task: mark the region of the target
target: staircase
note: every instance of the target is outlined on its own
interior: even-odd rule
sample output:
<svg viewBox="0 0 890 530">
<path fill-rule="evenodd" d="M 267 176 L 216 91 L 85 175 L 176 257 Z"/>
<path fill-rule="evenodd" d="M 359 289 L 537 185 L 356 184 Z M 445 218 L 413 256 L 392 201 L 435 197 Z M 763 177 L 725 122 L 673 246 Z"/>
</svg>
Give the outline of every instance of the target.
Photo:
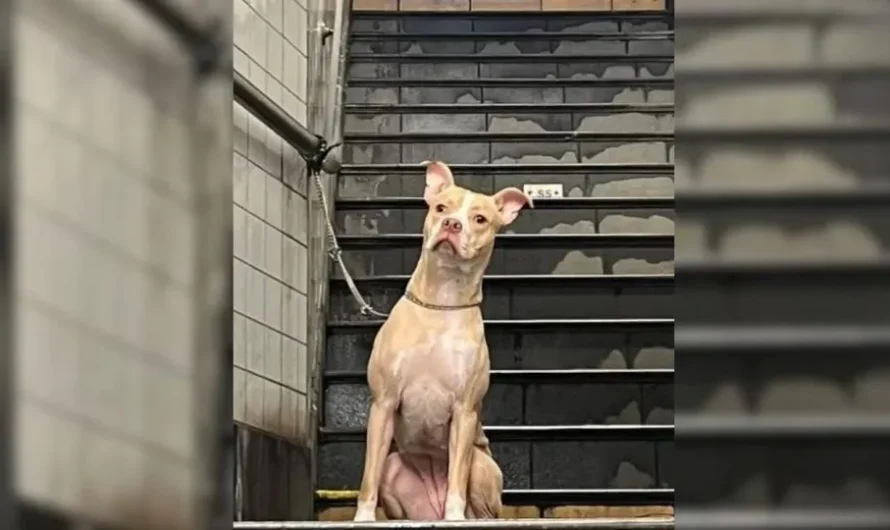
<svg viewBox="0 0 890 530">
<path fill-rule="evenodd" d="M 365 12 L 353 12 L 346 98 L 344 165 L 336 198 L 337 224 L 346 262 L 361 291 L 376 309 L 387 312 L 400 297 L 419 254 L 420 232 L 424 216 L 422 160 L 439 159 L 451 165 L 459 184 L 488 194 L 506 186 L 557 185 L 564 198 L 540 199 L 499 238 L 484 286 L 484 312 L 493 370 L 491 388 L 485 402 L 484 419 L 495 457 L 505 474 L 504 517 L 628 517 L 672 514 L 673 386 L 673 37 L 671 17 L 663 13 Z M 316 506 L 320 520 L 350 520 L 361 476 L 368 397 L 364 371 L 380 320 L 362 316 L 342 277 L 334 277 L 331 290 Z"/>
</svg>

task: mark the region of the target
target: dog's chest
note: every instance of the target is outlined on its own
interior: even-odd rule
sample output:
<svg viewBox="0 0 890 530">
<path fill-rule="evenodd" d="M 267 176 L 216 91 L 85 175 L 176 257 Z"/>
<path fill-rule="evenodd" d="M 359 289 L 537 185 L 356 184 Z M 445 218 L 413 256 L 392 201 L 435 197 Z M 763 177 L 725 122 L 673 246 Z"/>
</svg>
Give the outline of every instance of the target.
<svg viewBox="0 0 890 530">
<path fill-rule="evenodd" d="M 447 427 L 450 422 L 453 405 L 458 397 L 465 394 L 473 373 L 480 345 L 457 327 L 446 327 L 426 336 L 424 342 L 399 352 L 396 373 L 401 387 L 399 408 L 404 436 L 414 442 L 424 441 L 436 445 L 447 440 Z"/>
</svg>

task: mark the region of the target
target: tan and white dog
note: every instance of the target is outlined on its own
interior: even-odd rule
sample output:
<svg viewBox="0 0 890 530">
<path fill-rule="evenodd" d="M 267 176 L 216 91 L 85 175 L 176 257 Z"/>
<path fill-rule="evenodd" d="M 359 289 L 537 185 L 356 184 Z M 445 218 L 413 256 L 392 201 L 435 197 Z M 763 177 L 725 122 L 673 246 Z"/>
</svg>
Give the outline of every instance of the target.
<svg viewBox="0 0 890 530">
<path fill-rule="evenodd" d="M 473 192 L 455 185 L 451 170 L 444 162 L 427 162 L 424 198 L 430 207 L 424 223 L 422 253 L 403 298 L 398 301 L 375 338 L 368 368 L 368 379 L 371 395 L 363 476 L 355 521 L 375 521 L 375 509 L 380 503 L 389 519 L 430 520 L 459 520 L 469 518 L 496 518 L 501 507 L 503 476 L 492 456 L 481 422 L 482 400 L 489 387 L 490 363 L 481 314 L 482 278 L 492 255 L 496 232 L 515 220 L 523 206 L 533 206 L 530 198 L 517 188 L 506 188 L 491 196 Z M 395 440 L 396 452 L 389 452 Z"/>
</svg>

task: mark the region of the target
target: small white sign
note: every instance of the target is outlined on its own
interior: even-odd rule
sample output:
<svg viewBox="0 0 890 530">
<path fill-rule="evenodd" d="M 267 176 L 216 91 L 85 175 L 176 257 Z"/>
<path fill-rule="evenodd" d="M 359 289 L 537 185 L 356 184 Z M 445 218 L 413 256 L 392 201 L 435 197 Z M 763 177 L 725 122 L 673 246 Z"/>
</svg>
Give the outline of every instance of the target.
<svg viewBox="0 0 890 530">
<path fill-rule="evenodd" d="M 563 198 L 563 184 L 524 184 L 523 189 L 524 193 L 533 199 Z"/>
</svg>

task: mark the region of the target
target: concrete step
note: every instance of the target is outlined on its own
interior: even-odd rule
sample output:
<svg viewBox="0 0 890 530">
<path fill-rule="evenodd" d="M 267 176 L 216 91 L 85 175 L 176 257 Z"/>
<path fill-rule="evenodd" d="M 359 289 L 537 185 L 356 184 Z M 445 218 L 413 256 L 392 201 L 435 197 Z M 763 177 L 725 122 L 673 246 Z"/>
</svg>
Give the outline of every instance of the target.
<svg viewBox="0 0 890 530">
<path fill-rule="evenodd" d="M 652 518 L 673 516 L 674 491 L 668 488 L 592 489 L 508 489 L 503 494 L 504 509 L 499 516 L 506 519 L 545 518 Z M 358 491 L 347 489 L 318 489 L 315 494 L 319 513 L 326 513 L 327 520 L 341 520 L 349 514 L 354 514 Z"/>
<path fill-rule="evenodd" d="M 624 496 L 610 495 L 604 491 L 533 490 L 529 491 L 505 491 L 505 504 L 498 516 L 502 519 L 566 519 L 589 520 L 581 523 L 586 527 L 599 527 L 608 528 L 608 519 L 619 519 L 611 523 L 625 525 L 632 529 L 645 522 L 657 524 L 666 528 L 672 528 L 674 511 L 672 506 L 673 492 L 669 490 L 626 491 Z M 358 492 L 345 490 L 319 490 L 316 495 L 318 521 L 351 521 L 355 513 L 354 500 Z M 626 505 L 616 504 L 583 504 L 587 502 L 631 502 L 640 500 L 665 503 L 657 504 Z M 382 509 L 377 509 L 378 520 L 387 520 Z M 576 501 L 582 504 L 551 504 L 566 501 Z M 351 505 L 335 505 L 341 503 L 346 504 L 351 501 Z M 535 501 L 541 502 L 536 506 Z"/>
<path fill-rule="evenodd" d="M 619 424 L 601 425 L 591 424 L 589 425 L 485 425 L 483 429 L 491 442 L 499 444 L 509 442 L 577 442 L 654 441 L 674 440 L 674 425 L 627 425 Z M 364 442 L 368 433 L 364 427 L 337 427 L 323 427 L 319 429 L 320 443 L 324 444 L 335 443 Z"/>
<path fill-rule="evenodd" d="M 575 141 L 555 140 L 548 142 L 524 141 L 485 141 L 471 142 L 449 141 L 447 135 L 443 135 L 437 143 L 427 140 L 402 143 L 358 144 L 347 143 L 344 147 L 344 161 L 348 164 L 418 164 L 427 160 L 447 160 L 451 164 L 473 164 L 487 162 L 494 164 L 524 163 L 529 161 L 540 162 L 633 164 L 671 164 L 674 160 L 674 145 L 672 139 L 664 141 L 599 141 L 593 140 Z"/>
<path fill-rule="evenodd" d="M 557 32 L 595 32 L 633 34 L 641 32 L 666 31 L 673 28 L 673 16 L 662 11 L 598 12 L 580 9 L 576 11 L 546 12 L 500 10 L 495 12 L 380 12 L 375 13 L 355 11 L 351 21 L 351 30 L 360 32 L 381 34 L 408 33 L 430 34 L 449 33 L 471 34 L 477 32 L 525 32 L 533 34 L 544 31 Z"/>
<path fill-rule="evenodd" d="M 672 79 L 674 73 L 673 56 L 604 56 L 594 58 L 582 55 L 514 54 L 503 54 L 488 56 L 452 54 L 379 55 L 371 54 L 354 54 L 350 57 L 349 82 L 378 79 L 408 79 L 429 78 L 452 79 L 550 79 L 563 80 L 582 79 L 586 80 L 609 79 Z"/>
<path fill-rule="evenodd" d="M 672 465 L 674 450 L 673 440 L 635 440 L 631 437 L 616 440 L 518 441 L 495 441 L 491 443 L 492 454 L 504 474 L 505 488 L 521 490 L 532 488 L 559 488 L 640 489 L 673 484 L 676 479 Z M 319 445 L 318 464 L 321 471 L 318 487 L 328 489 L 357 489 L 360 485 L 366 446 L 363 441 L 331 442 Z M 580 501 L 584 504 L 609 504 L 592 500 Z M 513 502 L 505 498 L 507 504 Z M 626 504 L 632 502 L 624 498 Z"/>
<path fill-rule="evenodd" d="M 555 115 L 559 117 L 579 115 L 584 116 L 603 116 L 627 114 L 640 114 L 648 116 L 662 116 L 674 114 L 673 104 L 618 104 L 608 103 L 604 104 L 588 103 L 549 103 L 543 102 L 526 104 L 466 103 L 442 104 L 346 104 L 343 109 L 347 115 L 363 116 L 368 115 L 404 115 L 445 114 L 474 115 L 479 114 L 495 117 L 507 117 L 515 114 L 538 115 Z"/>
<path fill-rule="evenodd" d="M 530 275 L 486 276 L 483 285 L 482 313 L 492 319 L 527 319 L 586 318 L 658 318 L 671 316 L 674 310 L 673 303 L 674 283 L 672 274 L 650 275 Z M 404 293 L 407 282 L 407 275 L 356 278 L 356 284 L 364 297 L 379 311 L 388 312 Z M 352 320 L 360 318 L 360 309 L 355 302 L 345 281 L 334 277 L 331 284 L 328 314 L 332 320 Z"/>
<path fill-rule="evenodd" d="M 672 67 L 674 60 L 673 55 L 612 55 L 591 56 L 586 54 L 515 53 L 501 53 L 492 55 L 435 53 L 373 54 L 354 53 L 348 57 L 350 79 L 438 76 L 443 78 L 446 71 L 451 76 L 464 78 L 541 77 L 570 78 L 574 77 L 595 78 L 640 78 L 664 77 L 673 72 Z"/>
<path fill-rule="evenodd" d="M 621 530 L 648 530 L 651 525 L 653 530 L 663 528 L 668 529 L 673 528 L 673 507 L 669 505 L 639 506 L 610 506 L 602 505 L 580 506 L 558 506 L 542 508 L 534 505 L 504 505 L 499 515 L 501 519 L 513 520 L 520 519 L 568 519 L 583 520 L 583 528 L 611 530 L 612 526 Z M 355 507 L 345 506 L 334 506 L 317 510 L 318 521 L 351 521 L 355 514 Z M 381 508 L 377 510 L 378 521 L 385 521 L 386 517 Z M 606 522 L 610 519 L 618 519 L 619 521 Z M 600 521 L 589 521 L 594 518 Z"/>
<path fill-rule="evenodd" d="M 416 78 L 363 78 L 350 81 L 345 91 L 345 101 L 349 104 L 367 103 L 372 104 L 439 104 L 462 103 L 596 103 L 643 104 L 672 104 L 674 99 L 673 78 L 637 78 L 629 77 L 600 79 L 524 77 L 478 78 L 467 78 L 447 77 L 447 71 L 434 77 Z"/>
<path fill-rule="evenodd" d="M 674 236 L 670 233 L 619 233 L 605 234 L 585 233 L 563 234 L 528 234 L 500 234 L 488 270 L 492 274 L 536 274 L 669 273 L 673 270 Z M 389 234 L 351 235 L 340 236 L 340 243 L 344 250 L 344 258 L 351 273 L 356 276 L 375 274 L 406 274 L 413 270 L 419 257 L 421 236 L 417 234 Z"/>
<path fill-rule="evenodd" d="M 487 272 L 494 274 L 668 274 L 673 272 L 674 246 L 674 235 L 632 234 L 558 234 L 544 235 L 532 234 L 506 235 L 502 237 L 531 237 L 538 238 L 535 247 L 524 247 L 504 248 L 504 244 L 496 247 Z M 347 243 L 361 246 L 343 253 L 344 260 L 354 276 L 405 274 L 412 272 L 419 258 L 419 236 L 393 234 L 387 239 L 380 236 L 347 236 Z"/>
<path fill-rule="evenodd" d="M 492 366 L 496 369 L 625 369 L 674 368 L 674 329 L 668 325 L 623 330 L 601 324 L 599 328 L 575 326 L 566 334 L 566 328 L 536 329 L 518 329 L 507 326 L 489 328 L 486 333 Z M 366 369 L 376 328 L 343 327 L 328 336 L 324 361 L 326 370 L 362 371 Z"/>
<path fill-rule="evenodd" d="M 509 53 L 562 54 L 598 56 L 619 55 L 650 55 L 669 56 L 674 54 L 674 31 L 654 31 L 633 33 L 576 31 L 554 32 L 531 32 L 497 31 L 499 32 L 401 33 L 382 34 L 371 32 L 355 32 L 350 35 L 349 54 L 456 54 L 489 55 Z"/>
<path fill-rule="evenodd" d="M 563 197 L 605 196 L 630 198 L 643 196 L 654 197 L 672 197 L 674 193 L 673 175 L 674 167 L 670 164 L 579 164 L 565 163 L 547 164 L 504 163 L 500 164 L 450 164 L 457 184 L 485 193 L 492 193 L 504 187 L 515 186 L 521 187 L 525 184 L 558 184 L 563 186 Z M 423 192 L 423 168 L 415 164 L 375 164 L 371 165 L 347 165 L 343 169 L 338 180 L 337 198 L 366 198 L 379 196 L 420 197 Z M 516 223 L 525 223 L 528 216 L 520 216 Z M 527 160 L 534 157 L 518 157 Z"/>
</svg>

